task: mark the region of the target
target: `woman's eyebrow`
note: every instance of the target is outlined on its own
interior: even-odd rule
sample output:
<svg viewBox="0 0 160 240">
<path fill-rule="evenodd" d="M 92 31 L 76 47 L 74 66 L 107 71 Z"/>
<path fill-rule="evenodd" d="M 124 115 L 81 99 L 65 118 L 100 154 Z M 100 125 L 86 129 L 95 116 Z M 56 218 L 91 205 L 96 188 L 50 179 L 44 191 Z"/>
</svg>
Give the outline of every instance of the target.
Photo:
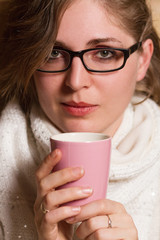
<svg viewBox="0 0 160 240">
<path fill-rule="evenodd" d="M 91 40 L 87 42 L 87 46 L 89 46 L 96 45 L 102 43 L 117 43 L 121 46 L 123 46 L 122 42 L 115 38 L 94 38 L 96 39 L 91 39 Z"/>
<path fill-rule="evenodd" d="M 62 41 L 55 41 L 54 46 L 57 47 L 55 46 L 67 48 L 67 45 Z"/>
<path fill-rule="evenodd" d="M 86 47 L 92 47 L 98 44 L 103 43 L 118 43 L 120 47 L 124 47 L 123 46 L 122 42 L 115 38 L 97 38 L 89 40 L 86 44 Z M 54 45 L 56 48 L 56 46 L 64 48 L 66 48 L 67 50 L 68 46 L 64 43 L 66 42 L 60 41 L 55 41 Z"/>
</svg>

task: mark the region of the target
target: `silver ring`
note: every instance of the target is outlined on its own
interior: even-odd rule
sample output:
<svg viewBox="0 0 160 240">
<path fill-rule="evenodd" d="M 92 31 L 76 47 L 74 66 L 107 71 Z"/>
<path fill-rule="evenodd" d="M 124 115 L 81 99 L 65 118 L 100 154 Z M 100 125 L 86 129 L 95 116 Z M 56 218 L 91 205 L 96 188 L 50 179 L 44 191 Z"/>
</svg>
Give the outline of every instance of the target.
<svg viewBox="0 0 160 240">
<path fill-rule="evenodd" d="M 110 215 L 107 215 L 108 217 L 108 228 L 112 228 L 112 222 L 110 217 L 109 216 Z"/>
<path fill-rule="evenodd" d="M 44 214 L 45 214 L 49 212 L 49 210 L 44 207 L 43 202 L 42 202 L 40 206 L 40 208 L 43 213 Z"/>
</svg>

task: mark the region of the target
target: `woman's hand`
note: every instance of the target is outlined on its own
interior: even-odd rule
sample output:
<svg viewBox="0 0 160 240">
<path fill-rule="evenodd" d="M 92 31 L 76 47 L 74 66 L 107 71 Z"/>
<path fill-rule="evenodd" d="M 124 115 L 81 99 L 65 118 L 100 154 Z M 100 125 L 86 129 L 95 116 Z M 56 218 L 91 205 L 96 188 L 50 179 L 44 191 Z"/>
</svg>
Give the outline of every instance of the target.
<svg viewBox="0 0 160 240">
<path fill-rule="evenodd" d="M 69 188 L 67 189 L 56 190 L 56 188 L 68 182 L 72 181 L 77 180 L 83 176 L 84 172 L 83 168 L 70 168 L 61 170 L 56 172 L 52 172 L 54 166 L 58 163 L 61 158 L 61 152 L 57 149 L 45 158 L 45 159 L 39 168 L 36 173 L 37 189 L 37 196 L 34 207 L 35 217 L 35 221 L 39 238 L 39 240 L 53 240 L 72 239 L 73 232 L 72 231 L 71 225 L 69 225 L 65 222 L 61 222 L 67 218 L 75 216 L 80 213 L 81 209 L 80 207 L 60 206 L 63 204 L 70 201 L 87 197 L 91 195 L 91 191 L 87 191 L 87 189 L 80 187 Z"/>
<path fill-rule="evenodd" d="M 130 215 L 128 215 L 125 209 L 122 204 L 106 199 L 104 200 L 100 200 L 92 202 L 81 207 L 81 212 L 76 216 L 65 220 L 69 223 L 74 223 L 83 221 L 75 232 L 79 239 L 88 240 L 138 240 L 138 235 L 137 230 Z"/>
</svg>

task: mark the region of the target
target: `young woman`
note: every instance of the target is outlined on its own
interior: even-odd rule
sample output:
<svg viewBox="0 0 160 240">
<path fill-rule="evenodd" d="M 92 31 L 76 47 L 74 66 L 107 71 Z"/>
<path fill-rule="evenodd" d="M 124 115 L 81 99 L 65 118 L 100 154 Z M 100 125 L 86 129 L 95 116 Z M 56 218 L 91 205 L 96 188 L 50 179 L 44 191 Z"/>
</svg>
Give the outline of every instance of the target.
<svg viewBox="0 0 160 240">
<path fill-rule="evenodd" d="M 67 239 L 100 240 L 147 240 L 151 239 L 160 240 L 160 151 L 159 147 L 160 135 L 160 112 L 159 108 L 160 98 L 160 52 L 159 39 L 153 27 L 151 14 L 144 0 L 113 0 L 62 0 L 24 1 L 12 0 L 9 6 L 9 13 L 0 47 L 0 96 L 1 116 L 0 121 L 1 143 L 0 152 L 1 170 L 0 177 L 1 181 L 0 188 L 1 197 L 0 202 L 0 239 L 17 239 L 62 240 Z M 71 181 L 77 180 L 83 176 L 85 170 L 80 167 L 65 169 L 55 172 L 51 171 L 61 158 L 61 153 L 58 149 L 50 153 L 50 135 L 61 132 L 96 132 L 105 133 L 112 136 L 112 151 L 110 177 L 107 198 L 96 201 L 83 206 L 71 207 L 60 205 L 69 201 L 87 197 L 91 195 L 94 189 L 77 186 L 78 187 L 57 191 L 57 187 Z"/>
</svg>

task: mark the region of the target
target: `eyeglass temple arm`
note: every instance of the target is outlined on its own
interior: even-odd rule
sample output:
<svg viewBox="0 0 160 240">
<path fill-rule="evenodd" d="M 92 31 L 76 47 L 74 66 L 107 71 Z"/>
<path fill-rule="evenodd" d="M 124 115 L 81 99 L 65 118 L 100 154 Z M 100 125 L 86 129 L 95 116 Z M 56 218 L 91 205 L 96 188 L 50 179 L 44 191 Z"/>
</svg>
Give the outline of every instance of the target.
<svg viewBox="0 0 160 240">
<path fill-rule="evenodd" d="M 142 42 L 139 42 L 135 44 L 129 48 L 129 55 L 135 52 L 136 50 L 142 46 Z"/>
</svg>

